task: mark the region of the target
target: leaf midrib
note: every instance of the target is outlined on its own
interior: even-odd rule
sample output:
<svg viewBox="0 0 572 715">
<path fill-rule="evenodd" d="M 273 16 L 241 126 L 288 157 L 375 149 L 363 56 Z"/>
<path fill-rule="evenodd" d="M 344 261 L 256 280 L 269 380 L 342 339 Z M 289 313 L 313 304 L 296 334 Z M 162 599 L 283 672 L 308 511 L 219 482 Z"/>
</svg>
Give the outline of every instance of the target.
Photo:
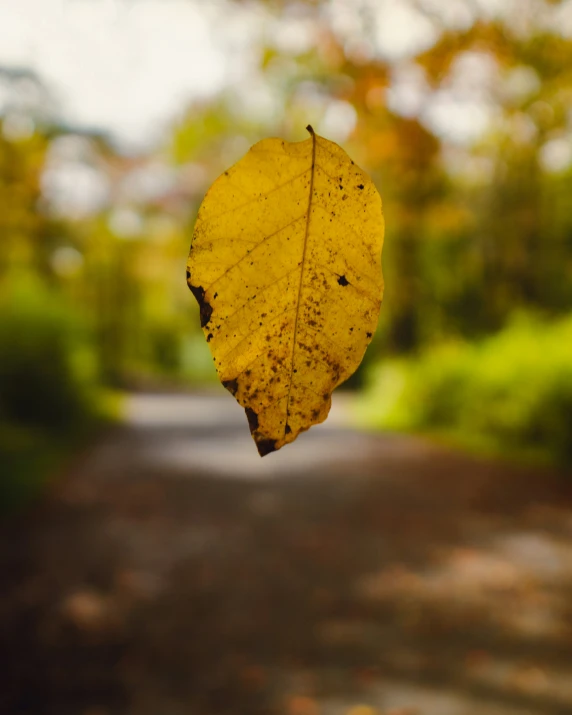
<svg viewBox="0 0 572 715">
<path fill-rule="evenodd" d="M 296 306 L 296 310 L 293 337 L 292 353 L 289 380 L 289 385 L 286 409 L 286 416 L 284 428 L 284 440 L 286 437 L 286 427 L 288 426 L 290 402 L 293 379 L 297 337 L 300 311 L 302 288 L 308 241 L 311 212 L 313 193 L 314 195 L 314 183 L 316 160 L 316 135 L 311 126 L 306 127 L 312 136 L 312 155 L 310 172 L 310 179 L 307 214 L 301 264 L 300 269 L 300 276 Z"/>
</svg>

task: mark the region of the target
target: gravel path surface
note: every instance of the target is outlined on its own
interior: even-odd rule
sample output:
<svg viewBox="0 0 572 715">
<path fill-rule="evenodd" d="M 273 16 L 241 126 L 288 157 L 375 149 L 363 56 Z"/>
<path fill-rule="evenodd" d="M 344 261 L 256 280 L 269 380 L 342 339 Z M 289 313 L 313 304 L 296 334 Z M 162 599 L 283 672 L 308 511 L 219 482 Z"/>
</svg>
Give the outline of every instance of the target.
<svg viewBox="0 0 572 715">
<path fill-rule="evenodd" d="M 140 395 L 129 398 L 126 421 L 78 461 L 54 494 L 34 510 L 0 526 L 0 713 L 43 715 L 571 715 L 572 706 L 572 476 L 503 465 L 451 453 L 414 438 L 354 432 L 346 426 L 344 402 L 336 403 L 330 419 L 281 451 L 260 459 L 250 438 L 244 415 L 228 395 Z"/>
</svg>

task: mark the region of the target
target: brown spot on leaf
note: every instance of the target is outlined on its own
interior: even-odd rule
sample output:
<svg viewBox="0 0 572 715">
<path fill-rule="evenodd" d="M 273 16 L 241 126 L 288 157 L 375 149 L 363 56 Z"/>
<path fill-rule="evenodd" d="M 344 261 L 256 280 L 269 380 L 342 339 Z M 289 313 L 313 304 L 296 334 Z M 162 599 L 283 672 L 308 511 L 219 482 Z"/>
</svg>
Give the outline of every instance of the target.
<svg viewBox="0 0 572 715">
<path fill-rule="evenodd" d="M 345 275 L 341 275 L 338 279 L 337 281 L 339 285 L 344 286 L 345 286 L 349 285 L 349 281 L 346 279 Z"/>
<path fill-rule="evenodd" d="M 199 305 L 200 311 L 200 321 L 201 327 L 205 327 L 210 320 L 213 310 L 212 306 L 205 300 L 205 290 L 200 286 L 195 286 L 188 284 L 190 289 Z"/>
<path fill-rule="evenodd" d="M 250 407 L 246 407 L 245 410 L 251 434 L 257 429 L 259 425 L 258 416 L 256 412 Z"/>
<path fill-rule="evenodd" d="M 272 452 L 276 451 L 276 444 L 275 440 L 269 439 L 263 439 L 256 442 L 257 448 L 260 455 L 262 457 Z"/>
<path fill-rule="evenodd" d="M 367 332 L 366 335 L 367 338 L 371 338 L 372 337 L 372 333 L 371 332 Z"/>
<path fill-rule="evenodd" d="M 361 190 L 365 189 L 364 188 L 364 185 L 363 184 L 359 184 L 357 188 Z"/>
<path fill-rule="evenodd" d="M 287 424 L 286 423 L 285 430 L 285 434 L 290 434 L 292 432 L 291 427 Z"/>
<path fill-rule="evenodd" d="M 206 339 L 208 344 L 213 337 L 213 334 L 211 333 L 209 333 Z"/>
<path fill-rule="evenodd" d="M 228 380 L 222 381 L 222 385 L 232 394 L 235 395 L 238 390 L 238 383 L 236 379 L 231 379 L 233 380 Z"/>
</svg>

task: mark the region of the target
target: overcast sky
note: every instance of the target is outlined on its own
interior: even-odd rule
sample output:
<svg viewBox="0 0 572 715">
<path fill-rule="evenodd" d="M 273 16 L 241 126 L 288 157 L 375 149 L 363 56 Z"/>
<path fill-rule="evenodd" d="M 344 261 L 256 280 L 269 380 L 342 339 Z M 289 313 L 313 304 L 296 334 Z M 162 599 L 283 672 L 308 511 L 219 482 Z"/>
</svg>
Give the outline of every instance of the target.
<svg viewBox="0 0 572 715">
<path fill-rule="evenodd" d="M 125 140 L 148 140 L 191 98 L 215 92 L 238 70 L 240 34 L 217 29 L 223 4 L 215 0 L 201 4 L 184 0 L 0 0 L 0 66 L 33 68 L 46 83 L 54 95 L 63 117 L 70 122 L 108 130 Z"/>
<path fill-rule="evenodd" d="M 270 28 L 279 46 L 311 43 L 311 37 L 281 18 L 272 26 L 255 5 L 224 0 L 0 0 L 0 66 L 31 68 L 37 72 L 54 96 L 62 119 L 72 124 L 108 131 L 126 146 L 152 143 L 160 137 L 162 130 L 195 98 L 215 93 L 224 86 L 246 82 L 255 65 L 252 48 L 256 46 L 256 37 Z M 356 4 L 365 5 L 375 19 L 372 36 L 376 52 L 395 57 L 430 44 L 436 35 L 431 23 L 410 9 L 406 0 L 331 0 L 326 4 L 337 32 L 348 37 L 356 36 Z M 430 119 L 446 131 L 456 131 L 483 126 L 483 110 L 469 101 L 466 107 L 454 97 L 443 97 Z M 472 22 L 464 0 L 422 0 L 428 6 L 444 10 L 448 24 L 459 27 Z M 415 95 L 405 83 L 394 95 L 393 102 L 415 105 Z M 512 0 L 474 0 L 484 13 L 494 11 Z"/>
<path fill-rule="evenodd" d="M 64 119 L 80 125 L 108 130 L 121 140 L 137 142 L 152 140 L 168 122 L 194 98 L 214 93 L 225 85 L 245 78 L 253 61 L 249 49 L 264 20 L 254 8 L 224 0 L 0 0 L 0 65 L 31 68 L 37 72 L 52 92 Z M 402 0 L 383 0 L 384 4 L 392 6 L 389 19 L 380 26 L 379 39 L 388 52 L 399 51 L 427 33 L 427 27 L 412 28 Z M 351 32 L 352 15 L 355 6 L 352 0 L 332 0 L 338 26 Z M 284 23 L 283 42 L 297 43 L 302 36 L 288 30 Z"/>
</svg>

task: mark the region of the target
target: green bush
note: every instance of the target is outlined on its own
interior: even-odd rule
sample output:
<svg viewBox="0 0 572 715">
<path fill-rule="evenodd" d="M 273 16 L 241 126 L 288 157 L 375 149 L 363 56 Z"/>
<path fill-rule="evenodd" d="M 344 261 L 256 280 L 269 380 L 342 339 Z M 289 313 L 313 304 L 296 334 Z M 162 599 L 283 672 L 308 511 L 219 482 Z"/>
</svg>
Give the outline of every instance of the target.
<svg viewBox="0 0 572 715">
<path fill-rule="evenodd" d="M 424 352 L 416 360 L 387 362 L 375 367 L 370 375 L 369 388 L 364 399 L 362 415 L 366 422 L 382 428 L 431 432 L 440 434 L 481 450 L 500 451 L 550 458 L 564 462 L 572 462 L 572 316 L 548 325 L 529 317 L 520 317 L 498 334 L 477 344 L 455 343 L 438 346 Z"/>
<path fill-rule="evenodd" d="M 0 514 L 21 505 L 40 492 L 48 477 L 94 426 L 99 407 L 94 354 L 84 328 L 74 311 L 38 282 L 25 277 L 17 282 L 5 282 L 0 289 Z"/>
<path fill-rule="evenodd" d="M 0 419 L 10 424 L 63 433 L 76 427 L 91 413 L 96 374 L 94 356 L 81 323 L 73 311 L 39 283 L 25 281 L 18 284 L 7 286 L 0 296 Z"/>
</svg>

